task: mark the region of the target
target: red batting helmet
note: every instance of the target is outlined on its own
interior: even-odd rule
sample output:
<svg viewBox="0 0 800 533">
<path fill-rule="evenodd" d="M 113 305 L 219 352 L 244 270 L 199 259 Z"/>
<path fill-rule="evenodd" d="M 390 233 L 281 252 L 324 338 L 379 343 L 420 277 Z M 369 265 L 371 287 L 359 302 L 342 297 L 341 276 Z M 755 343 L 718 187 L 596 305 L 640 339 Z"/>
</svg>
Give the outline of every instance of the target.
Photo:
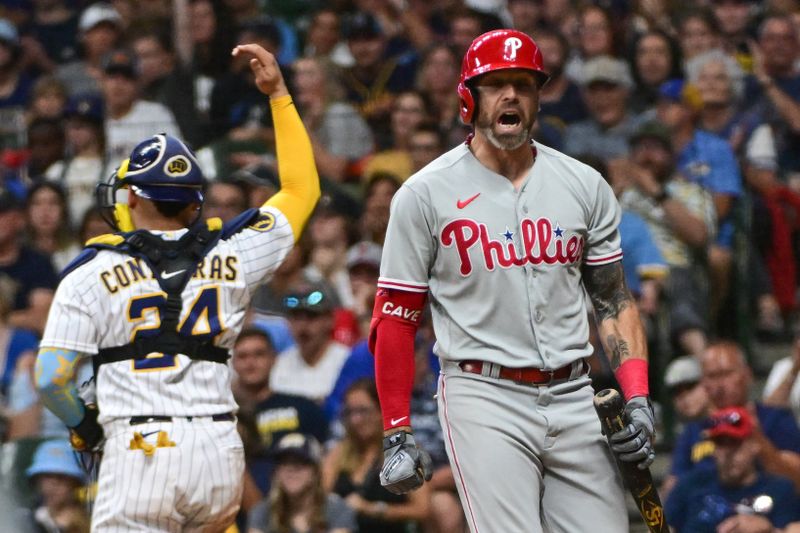
<svg viewBox="0 0 800 533">
<path fill-rule="evenodd" d="M 531 37 L 524 33 L 513 29 L 500 29 L 487 32 L 476 38 L 472 43 L 465 54 L 462 63 L 460 81 L 457 89 L 461 102 L 460 113 L 462 121 L 466 124 L 470 124 L 474 115 L 476 101 L 474 96 L 467 84 L 471 79 L 488 72 L 504 69 L 523 69 L 533 71 L 542 85 L 550 77 L 543 69 L 543 60 L 542 55 L 538 47 Z"/>
</svg>

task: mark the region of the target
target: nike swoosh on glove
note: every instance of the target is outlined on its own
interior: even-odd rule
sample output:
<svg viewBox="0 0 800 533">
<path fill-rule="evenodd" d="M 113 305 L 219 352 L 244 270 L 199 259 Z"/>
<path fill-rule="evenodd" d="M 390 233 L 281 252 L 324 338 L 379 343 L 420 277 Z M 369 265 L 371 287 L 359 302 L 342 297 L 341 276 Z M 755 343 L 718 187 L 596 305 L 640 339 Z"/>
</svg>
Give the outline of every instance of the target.
<svg viewBox="0 0 800 533">
<path fill-rule="evenodd" d="M 610 440 L 611 449 L 618 457 L 623 462 L 637 463 L 637 467 L 642 470 L 648 468 L 656 456 L 653 447 L 654 427 L 655 423 L 653 410 L 649 398 L 644 396 L 637 396 L 630 399 L 626 404 L 624 411 L 624 418 L 627 424 L 623 429 L 611 435 Z"/>
</svg>

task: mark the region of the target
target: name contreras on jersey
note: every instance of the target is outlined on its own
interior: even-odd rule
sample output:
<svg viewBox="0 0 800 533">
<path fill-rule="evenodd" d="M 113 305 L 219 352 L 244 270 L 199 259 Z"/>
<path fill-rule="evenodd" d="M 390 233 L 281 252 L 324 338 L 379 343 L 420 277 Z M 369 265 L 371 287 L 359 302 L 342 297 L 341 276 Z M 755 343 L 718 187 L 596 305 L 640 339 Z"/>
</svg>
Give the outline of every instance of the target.
<svg viewBox="0 0 800 533">
<path fill-rule="evenodd" d="M 470 219 L 462 218 L 451 221 L 441 231 L 441 244 L 446 247 L 455 246 L 461 262 L 460 271 L 462 275 L 467 276 L 473 271 L 473 263 L 469 253 L 472 247 L 479 245 L 482 250 L 485 269 L 492 271 L 496 266 L 507 268 L 529 264 L 577 264 L 581 259 L 585 241 L 582 236 L 574 233 L 567 238 L 565 230 L 556 225 L 555 230 L 551 221 L 545 217 L 534 219 L 525 218 L 520 223 L 520 228 L 523 251 L 518 253 L 513 237 L 514 233 L 507 229 L 503 240 L 492 238 L 486 224 Z"/>
<path fill-rule="evenodd" d="M 139 258 L 130 258 L 108 270 L 101 271 L 99 276 L 105 289 L 111 294 L 117 293 L 120 289 L 142 281 L 154 279 L 149 267 Z M 230 255 L 224 256 L 212 255 L 200 261 L 192 279 L 224 281 L 236 281 L 238 274 L 238 257 Z"/>
</svg>

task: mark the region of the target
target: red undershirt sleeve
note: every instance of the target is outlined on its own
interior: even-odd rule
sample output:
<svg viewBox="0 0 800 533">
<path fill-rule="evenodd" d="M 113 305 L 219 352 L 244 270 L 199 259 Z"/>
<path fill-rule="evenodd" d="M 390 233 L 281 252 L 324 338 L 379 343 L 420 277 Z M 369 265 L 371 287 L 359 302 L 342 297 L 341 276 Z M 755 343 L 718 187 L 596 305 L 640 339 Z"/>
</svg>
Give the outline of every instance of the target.
<svg viewBox="0 0 800 533">
<path fill-rule="evenodd" d="M 397 427 L 410 425 L 410 401 L 415 372 L 414 363 L 414 341 L 427 294 L 423 292 L 411 292 L 394 289 L 379 288 L 376 295 L 369 337 L 369 347 L 375 358 L 375 367 L 376 383 L 381 405 L 384 429 L 388 430 Z"/>
</svg>

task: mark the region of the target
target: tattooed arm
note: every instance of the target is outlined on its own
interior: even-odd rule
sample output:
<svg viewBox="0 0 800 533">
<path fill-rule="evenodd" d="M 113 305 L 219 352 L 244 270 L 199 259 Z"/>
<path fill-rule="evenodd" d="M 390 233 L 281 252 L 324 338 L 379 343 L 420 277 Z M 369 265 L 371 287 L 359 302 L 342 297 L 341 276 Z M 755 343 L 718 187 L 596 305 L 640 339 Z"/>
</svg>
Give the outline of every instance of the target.
<svg viewBox="0 0 800 533">
<path fill-rule="evenodd" d="M 627 424 L 623 429 L 609 436 L 611 449 L 621 461 L 635 463 L 639 469 L 646 469 L 654 459 L 653 441 L 655 421 L 649 394 L 646 338 L 635 303 L 625 283 L 622 264 L 618 261 L 607 265 L 584 267 L 584 284 L 593 303 L 600 336 L 625 399 L 625 420 Z"/>
<path fill-rule="evenodd" d="M 604 348 L 610 359 L 612 370 L 617 371 L 621 364 L 630 359 L 640 359 L 647 360 L 647 347 L 644 331 L 635 302 L 626 285 L 621 261 L 599 266 L 584 266 L 583 281 L 594 307 L 600 337 Z"/>
</svg>

